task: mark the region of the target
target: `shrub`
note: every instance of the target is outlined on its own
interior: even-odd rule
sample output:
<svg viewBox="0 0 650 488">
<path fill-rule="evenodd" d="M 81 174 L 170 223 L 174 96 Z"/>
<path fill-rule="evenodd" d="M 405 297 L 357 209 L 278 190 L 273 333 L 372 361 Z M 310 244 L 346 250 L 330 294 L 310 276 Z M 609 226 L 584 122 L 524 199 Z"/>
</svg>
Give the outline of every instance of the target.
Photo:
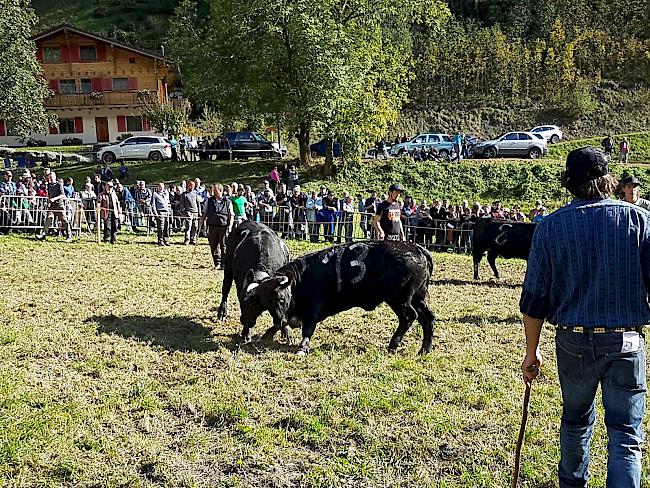
<svg viewBox="0 0 650 488">
<path fill-rule="evenodd" d="M 65 146 L 76 146 L 84 144 L 81 138 L 73 137 L 71 137 L 71 138 L 67 138 L 62 140 L 62 145 Z"/>
</svg>

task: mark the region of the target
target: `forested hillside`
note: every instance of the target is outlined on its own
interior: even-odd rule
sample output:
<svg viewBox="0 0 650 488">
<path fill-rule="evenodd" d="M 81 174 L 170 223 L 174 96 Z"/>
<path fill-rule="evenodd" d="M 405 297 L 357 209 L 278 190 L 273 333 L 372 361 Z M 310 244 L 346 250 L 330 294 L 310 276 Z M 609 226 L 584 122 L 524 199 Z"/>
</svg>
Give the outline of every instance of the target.
<svg viewBox="0 0 650 488">
<path fill-rule="evenodd" d="M 510 127 L 555 122 L 565 126 L 569 135 L 582 136 L 609 132 L 624 132 L 647 129 L 650 125 L 650 3 L 645 0 L 451 0 L 447 2 L 449 11 L 443 24 L 430 27 L 414 22 L 412 29 L 413 58 L 408 100 L 392 132 L 424 130 L 427 126 L 449 131 L 460 129 L 484 135 L 490 135 Z M 173 15 L 179 0 L 70 0 L 64 3 L 52 0 L 32 0 L 43 28 L 64 21 L 145 47 L 158 49 L 169 43 L 168 32 L 177 22 Z M 199 0 L 199 9 L 216 1 Z"/>
</svg>

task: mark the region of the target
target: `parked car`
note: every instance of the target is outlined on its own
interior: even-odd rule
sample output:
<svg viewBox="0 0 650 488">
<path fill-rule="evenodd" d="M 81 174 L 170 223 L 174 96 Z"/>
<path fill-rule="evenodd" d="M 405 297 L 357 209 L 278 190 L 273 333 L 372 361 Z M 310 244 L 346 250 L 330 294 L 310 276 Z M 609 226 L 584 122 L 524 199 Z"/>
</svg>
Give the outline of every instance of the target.
<svg viewBox="0 0 650 488">
<path fill-rule="evenodd" d="M 563 132 L 558 126 L 554 125 L 546 125 L 544 126 L 538 126 L 533 128 L 528 132 L 536 133 L 541 135 L 549 142 L 554 144 L 558 142 L 563 139 Z"/>
<path fill-rule="evenodd" d="M 310 153 L 312 157 L 325 157 L 326 149 L 326 140 L 322 139 L 316 143 L 310 145 Z M 333 146 L 333 153 L 334 157 L 342 157 L 342 147 L 339 141 L 334 141 Z"/>
<path fill-rule="evenodd" d="M 112 163 L 118 160 L 127 160 L 148 159 L 152 161 L 159 161 L 171 158 L 171 145 L 169 141 L 161 136 L 135 136 L 126 139 L 122 142 L 102 147 L 97 154 L 97 158 L 105 163 Z"/>
<path fill-rule="evenodd" d="M 245 159 L 249 157 L 259 157 L 263 158 L 278 157 L 283 157 L 286 153 L 286 146 L 280 147 L 277 142 L 271 142 L 261 135 L 255 132 L 227 132 L 223 135 L 228 141 L 234 158 Z"/>
<path fill-rule="evenodd" d="M 434 133 L 428 133 L 426 134 L 420 134 L 416 136 L 410 141 L 403 143 L 396 144 L 391 147 L 390 154 L 394 156 L 402 155 L 407 153 L 411 153 L 414 148 L 420 148 L 424 145 L 427 149 L 433 147 L 437 152 L 440 157 L 445 158 L 451 155 L 453 150 L 453 145 L 451 141 L 451 136 L 446 134 Z"/>
<path fill-rule="evenodd" d="M 477 143 L 471 149 L 471 153 L 473 157 L 480 157 L 493 158 L 499 156 L 522 156 L 537 159 L 547 154 L 548 150 L 546 141 L 541 139 L 531 132 L 509 132 L 495 139 Z"/>
</svg>

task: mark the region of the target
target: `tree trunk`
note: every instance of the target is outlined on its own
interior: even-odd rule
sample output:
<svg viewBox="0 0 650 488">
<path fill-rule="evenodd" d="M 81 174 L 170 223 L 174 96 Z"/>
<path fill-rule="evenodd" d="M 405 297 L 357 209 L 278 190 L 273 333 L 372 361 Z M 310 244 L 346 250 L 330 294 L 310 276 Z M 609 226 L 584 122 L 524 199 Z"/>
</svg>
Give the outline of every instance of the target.
<svg viewBox="0 0 650 488">
<path fill-rule="evenodd" d="M 326 177 L 332 176 L 333 163 L 334 159 L 333 148 L 333 138 L 326 138 L 325 163 L 323 167 L 323 176 Z"/>
<path fill-rule="evenodd" d="M 299 126 L 299 131 L 297 136 L 299 145 L 300 157 L 301 164 L 305 165 L 310 162 L 310 153 L 309 144 L 310 128 L 308 123 L 302 122 Z"/>
</svg>

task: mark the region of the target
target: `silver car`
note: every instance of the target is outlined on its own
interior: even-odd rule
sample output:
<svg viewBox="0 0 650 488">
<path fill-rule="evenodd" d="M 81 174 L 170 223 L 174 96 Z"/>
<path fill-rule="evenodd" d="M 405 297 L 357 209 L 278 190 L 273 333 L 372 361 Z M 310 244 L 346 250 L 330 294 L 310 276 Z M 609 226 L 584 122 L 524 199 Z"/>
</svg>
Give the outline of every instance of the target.
<svg viewBox="0 0 650 488">
<path fill-rule="evenodd" d="M 532 159 L 537 159 L 547 154 L 548 150 L 546 141 L 535 134 L 528 132 L 509 132 L 495 139 L 478 143 L 471 148 L 472 156 L 479 157 L 493 158 L 498 156 L 507 157 L 529 157 Z"/>
</svg>

